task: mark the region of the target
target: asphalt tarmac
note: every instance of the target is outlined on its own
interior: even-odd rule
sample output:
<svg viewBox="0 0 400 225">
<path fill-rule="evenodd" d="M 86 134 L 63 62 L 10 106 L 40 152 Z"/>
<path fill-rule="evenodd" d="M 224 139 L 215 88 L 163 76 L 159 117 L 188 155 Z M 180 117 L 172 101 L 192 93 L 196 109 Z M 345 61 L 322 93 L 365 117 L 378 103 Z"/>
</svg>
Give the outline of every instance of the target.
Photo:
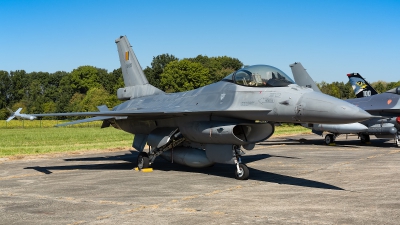
<svg viewBox="0 0 400 225">
<path fill-rule="evenodd" d="M 274 138 L 259 144 L 251 151 L 246 151 L 243 161 L 250 169 L 250 179 L 245 181 L 234 180 L 234 165 L 220 165 L 204 169 L 194 169 L 157 159 L 153 167 L 155 171 L 146 173 L 133 170 L 137 152 L 133 151 L 105 152 L 93 154 L 65 155 L 45 158 L 41 157 L 17 160 L 0 159 L 0 224 L 400 224 L 400 149 L 393 144 L 393 140 L 385 141 L 372 138 L 372 145 L 360 146 L 357 137 L 339 137 L 336 146 L 325 146 L 321 137 L 314 135 L 301 135 Z"/>
</svg>

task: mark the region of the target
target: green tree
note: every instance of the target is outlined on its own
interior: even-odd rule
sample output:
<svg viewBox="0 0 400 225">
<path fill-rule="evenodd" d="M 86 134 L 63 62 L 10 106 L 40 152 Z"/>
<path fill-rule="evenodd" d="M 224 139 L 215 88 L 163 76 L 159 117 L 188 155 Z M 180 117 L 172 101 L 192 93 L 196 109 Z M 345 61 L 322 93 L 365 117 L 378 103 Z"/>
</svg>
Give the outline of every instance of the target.
<svg viewBox="0 0 400 225">
<path fill-rule="evenodd" d="M 201 63 L 204 67 L 209 69 L 209 78 L 213 84 L 214 81 L 215 82 L 219 81 L 231 73 L 241 68 L 244 65 L 237 59 L 225 56 L 219 57 L 210 57 L 199 55 L 197 57 L 193 58 L 188 58 L 187 60 L 194 62 Z"/>
<path fill-rule="evenodd" d="M 386 90 L 387 83 L 384 81 L 380 81 L 382 80 L 375 82 L 371 83 L 371 85 L 378 93 L 382 93 L 386 91 L 387 89 Z"/>
<path fill-rule="evenodd" d="M 112 80 L 114 81 L 113 86 L 113 88 L 111 92 L 108 93 L 115 95 L 116 97 L 117 90 L 120 88 L 125 87 L 124 80 L 123 81 L 123 76 L 121 68 L 117 69 L 116 69 L 111 73 L 113 77 Z"/>
<path fill-rule="evenodd" d="M 62 76 L 56 94 L 56 101 L 55 99 L 56 107 L 56 112 L 70 112 L 70 111 L 72 107 L 70 106 L 72 97 L 75 93 L 74 90 L 71 85 L 71 74 L 66 72 L 60 71 L 59 71 L 55 73 L 57 73 Z M 60 117 L 57 119 L 63 119 L 66 117 Z"/>
<path fill-rule="evenodd" d="M 71 72 L 70 81 L 71 86 L 74 91 L 74 92 L 78 92 L 82 94 L 85 94 L 88 90 L 92 88 L 97 87 L 97 88 L 101 86 L 99 76 L 99 70 L 96 68 L 92 66 L 81 66 L 76 69 L 75 69 Z"/>
<path fill-rule="evenodd" d="M 6 71 L 0 71 L 0 109 L 7 107 L 9 104 L 10 99 L 9 98 L 11 89 L 11 80 L 8 72 Z"/>
<path fill-rule="evenodd" d="M 90 89 L 84 97 L 79 103 L 79 107 L 80 111 L 86 112 L 93 111 L 98 111 L 97 106 L 101 105 L 114 106 L 116 99 L 115 95 L 111 95 L 103 88 L 95 88 L 97 87 Z"/>
<path fill-rule="evenodd" d="M 45 97 L 41 85 L 40 81 L 36 80 L 33 80 L 28 87 L 24 99 L 27 105 L 27 113 L 32 113 L 30 114 L 37 113 L 42 113 L 43 111 L 42 105 L 45 103 Z"/>
<path fill-rule="evenodd" d="M 10 113 L 6 108 L 2 108 L 1 110 L 0 108 L 0 120 L 5 120 L 9 117 Z"/>
<path fill-rule="evenodd" d="M 167 92 L 177 92 L 186 91 L 201 87 L 211 83 L 209 76 L 209 69 L 205 68 L 199 63 L 192 62 L 188 60 L 183 60 L 179 61 L 175 61 L 171 62 L 166 66 L 164 71 L 161 75 L 161 89 Z"/>
<path fill-rule="evenodd" d="M 160 79 L 161 74 L 163 73 L 165 68 L 169 63 L 174 61 L 178 61 L 179 59 L 172 55 L 168 54 L 163 54 L 155 57 L 153 57 L 153 59 L 151 63 L 151 67 L 146 67 L 144 70 L 146 77 L 150 84 L 160 89 L 161 89 Z"/>
<path fill-rule="evenodd" d="M 9 102 L 11 105 L 21 101 L 24 98 L 26 89 L 27 89 L 27 86 L 30 82 L 29 78 L 24 70 L 19 70 L 15 71 L 11 71 L 10 73 L 11 87 L 9 94 L 10 102 Z"/>
</svg>

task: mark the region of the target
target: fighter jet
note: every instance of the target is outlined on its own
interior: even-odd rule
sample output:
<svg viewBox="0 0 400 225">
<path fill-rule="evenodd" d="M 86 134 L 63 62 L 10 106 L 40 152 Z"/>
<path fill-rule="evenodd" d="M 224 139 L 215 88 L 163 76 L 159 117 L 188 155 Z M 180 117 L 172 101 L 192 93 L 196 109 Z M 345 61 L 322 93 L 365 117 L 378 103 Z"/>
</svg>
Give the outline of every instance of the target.
<svg viewBox="0 0 400 225">
<path fill-rule="evenodd" d="M 301 125 L 312 130 L 312 132 L 318 135 L 323 135 L 323 132 L 329 132 L 329 134 L 325 135 L 325 145 L 335 145 L 335 140 L 339 135 L 344 134 L 359 133 L 367 131 L 369 129 L 365 125 L 357 122 L 356 123 L 340 124 L 329 124 L 307 123 L 302 123 Z M 304 87 L 308 87 L 312 89 L 317 92 L 321 92 L 317 85 L 304 68 L 300 62 L 296 62 L 290 65 L 292 72 L 294 78 L 296 83 L 297 84 Z"/>
<path fill-rule="evenodd" d="M 363 122 L 369 129 L 365 132 L 360 133 L 360 138 L 362 143 L 370 142 L 370 138 L 369 135 L 374 135 L 378 138 L 393 138 L 396 145 L 400 148 L 400 87 L 394 88 L 384 93 L 379 94 L 359 73 L 351 73 L 347 75 L 355 93 L 358 98 L 349 100 L 347 101 L 358 106 L 374 115 L 381 116 L 381 118 L 372 118 Z"/>
<path fill-rule="evenodd" d="M 103 120 L 102 128 L 110 126 L 134 134 L 133 148 L 140 152 L 137 159 L 137 164 L 139 169 L 147 168 L 155 162 L 155 158 L 159 156 L 169 161 L 193 167 L 207 167 L 216 163 L 234 164 L 235 178 L 242 180 L 249 178 L 249 168 L 240 160 L 245 150 L 252 150 L 256 143 L 266 140 L 274 133 L 274 122 L 334 123 L 351 123 L 371 118 L 370 114 L 355 106 L 339 99 L 296 85 L 290 77 L 276 67 L 265 65 L 257 65 L 245 67 L 234 72 L 218 82 L 190 91 L 175 93 L 165 93 L 151 85 L 146 78 L 126 36 L 121 36 L 116 40 L 125 86 L 117 91 L 118 98 L 126 101 L 110 110 L 105 106 L 99 106 L 99 112 L 72 112 L 66 113 L 32 114 L 37 117 L 52 116 L 95 116 L 67 124 Z M 145 149 L 146 143 L 149 149 Z"/>
<path fill-rule="evenodd" d="M 322 136 L 323 132 L 331 132 L 325 136 L 325 144 L 330 145 L 334 144 L 336 137 L 342 134 L 349 134 L 354 133 L 359 135 L 362 144 L 369 143 L 370 139 L 369 135 L 374 135 L 379 138 L 394 138 L 396 146 L 400 147 L 400 143 L 398 130 L 400 127 L 400 117 L 398 116 L 400 113 L 399 92 L 399 88 L 392 89 L 383 95 L 374 95 L 378 93 L 357 73 L 348 74 L 349 79 L 356 94 L 359 97 L 368 96 L 360 99 L 350 99 L 344 100 L 355 105 L 356 105 L 375 116 L 360 123 L 340 124 L 301 124 L 305 127 L 312 129 L 312 132 Z M 300 63 L 296 63 L 289 65 L 291 66 L 294 78 L 297 84 L 301 86 L 310 86 L 316 91 L 320 91 L 315 83 Z M 389 107 L 384 104 L 391 105 L 393 107 Z"/>
<path fill-rule="evenodd" d="M 14 112 L 11 110 L 7 108 L 10 112 L 11 113 L 10 117 L 6 120 L 8 122 L 15 118 L 21 119 L 32 120 L 36 119 L 36 117 L 32 115 L 26 114 L 22 114 L 20 113 L 22 109 L 23 108 L 20 108 Z"/>
</svg>

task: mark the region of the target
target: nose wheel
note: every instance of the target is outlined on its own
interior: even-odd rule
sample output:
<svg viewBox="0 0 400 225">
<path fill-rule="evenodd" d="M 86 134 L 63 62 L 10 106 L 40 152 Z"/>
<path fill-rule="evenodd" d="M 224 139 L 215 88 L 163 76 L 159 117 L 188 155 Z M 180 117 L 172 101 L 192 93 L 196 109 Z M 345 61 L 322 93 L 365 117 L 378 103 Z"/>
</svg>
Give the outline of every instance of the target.
<svg viewBox="0 0 400 225">
<path fill-rule="evenodd" d="M 247 180 L 249 176 L 249 170 L 247 166 L 241 162 L 241 155 L 245 153 L 241 151 L 240 146 L 236 145 L 234 145 L 233 148 L 234 154 L 236 158 L 234 161 L 234 162 L 236 166 L 235 174 L 235 178 L 239 180 Z"/>
<path fill-rule="evenodd" d="M 237 163 L 236 166 L 237 167 L 235 173 L 235 178 L 239 180 L 247 180 L 249 176 L 249 171 L 248 167 L 244 164 L 240 163 Z"/>
</svg>

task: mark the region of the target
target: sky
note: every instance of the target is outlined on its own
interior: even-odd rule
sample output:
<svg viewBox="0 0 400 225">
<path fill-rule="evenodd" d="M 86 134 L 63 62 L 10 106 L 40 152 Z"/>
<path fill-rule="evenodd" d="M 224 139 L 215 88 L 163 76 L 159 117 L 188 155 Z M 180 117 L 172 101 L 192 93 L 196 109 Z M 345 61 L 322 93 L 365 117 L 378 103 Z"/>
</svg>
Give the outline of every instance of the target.
<svg viewBox="0 0 400 225">
<path fill-rule="evenodd" d="M 143 69 L 150 65 L 153 57 L 166 53 L 171 54 L 180 59 L 194 57 L 198 55 L 212 56 L 227 56 L 239 59 L 246 65 L 263 64 L 277 67 L 292 77 L 289 64 L 300 61 L 316 82 L 347 82 L 347 73 L 358 72 L 371 83 L 380 80 L 388 82 L 400 81 L 400 0 L 351 0 L 248 0 L 244 1 L 232 0 L 192 0 L 188 1 L 174 0 L 168 1 L 138 0 L 134 1 L 122 0 L 117 1 L 95 0 L 1 0 L 0 5 L 0 70 L 11 71 L 17 70 L 50 72 L 63 71 L 70 72 L 80 66 L 89 65 L 106 69 L 110 72 L 120 67 L 115 40 L 122 35 L 127 36 Z"/>
</svg>

